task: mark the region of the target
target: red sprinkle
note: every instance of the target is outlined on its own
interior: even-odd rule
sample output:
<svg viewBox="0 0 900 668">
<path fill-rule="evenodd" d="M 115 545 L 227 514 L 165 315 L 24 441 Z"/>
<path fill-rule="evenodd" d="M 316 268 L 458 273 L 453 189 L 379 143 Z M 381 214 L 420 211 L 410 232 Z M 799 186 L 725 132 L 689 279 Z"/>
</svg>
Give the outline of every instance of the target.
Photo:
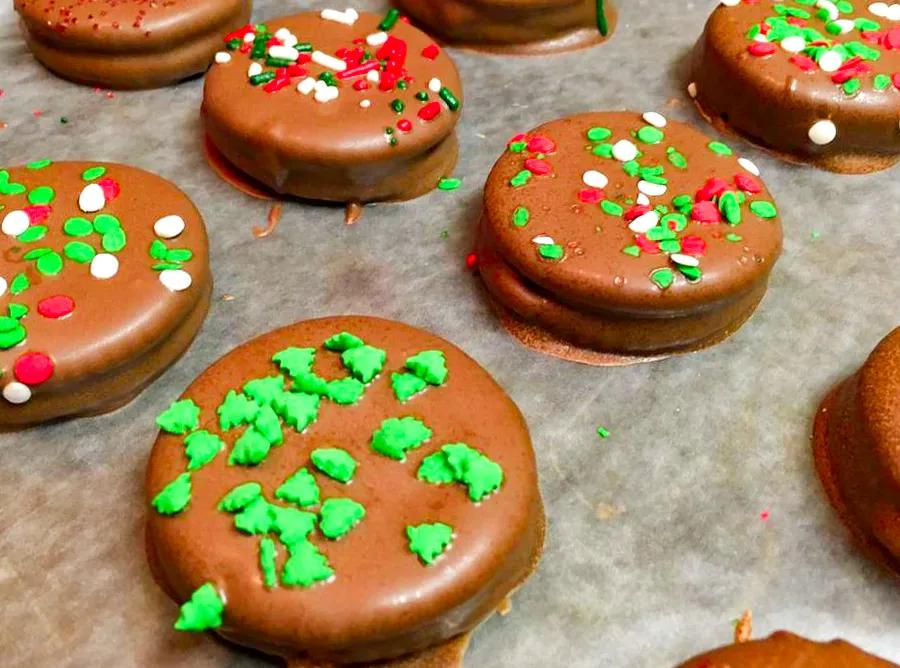
<svg viewBox="0 0 900 668">
<path fill-rule="evenodd" d="M 762 192 L 762 187 L 757 180 L 750 176 L 745 174 L 737 174 L 734 178 L 736 184 L 739 189 L 747 193 L 756 194 Z"/>
<path fill-rule="evenodd" d="M 478 263 L 478 258 L 477 254 L 473 252 L 467 255 L 465 261 L 466 266 L 468 270 L 473 270 L 477 267 Z"/>
<path fill-rule="evenodd" d="M 401 119 L 396 124 L 398 129 L 403 132 L 407 133 L 411 131 L 413 127 L 411 122 L 407 119 Z"/>
<path fill-rule="evenodd" d="M 116 181 L 110 178 L 104 178 L 98 182 L 104 193 L 105 198 L 107 202 L 115 199 L 120 193 L 120 186 Z"/>
<path fill-rule="evenodd" d="M 650 254 L 659 254 L 660 252 L 658 242 L 652 241 L 647 238 L 645 234 L 640 234 L 635 236 L 636 245 L 642 250 L 640 251 Z"/>
<path fill-rule="evenodd" d="M 524 141 L 527 139 L 527 135 L 523 133 L 520 133 L 511 138 L 508 142 L 507 147 L 511 146 L 512 144 Z"/>
<path fill-rule="evenodd" d="M 716 196 L 728 189 L 728 183 L 720 178 L 714 177 L 707 180 L 706 184 L 701 189 L 697 191 L 695 198 L 698 202 L 702 202 L 711 201 Z"/>
<path fill-rule="evenodd" d="M 762 521 L 767 521 L 770 519 L 771 515 L 770 511 L 766 510 L 765 510 L 760 513 L 760 517 Z"/>
<path fill-rule="evenodd" d="M 425 58 L 431 60 L 435 60 L 440 53 L 440 49 L 437 44 L 432 43 L 424 48 L 420 54 Z"/>
<path fill-rule="evenodd" d="M 899 90 L 900 90 L 900 72 L 893 74 L 891 78 L 892 80 L 893 85 Z"/>
<path fill-rule="evenodd" d="M 700 256 L 704 255 L 707 247 L 707 245 L 704 239 L 695 235 L 688 235 L 681 239 L 682 253 L 693 256 Z"/>
<path fill-rule="evenodd" d="M 440 103 L 436 101 L 432 101 L 420 108 L 418 112 L 418 117 L 425 121 L 430 121 L 437 117 L 441 112 L 441 108 Z"/>
<path fill-rule="evenodd" d="M 895 27 L 888 31 L 884 38 L 884 46 L 889 50 L 896 49 L 900 49 L 900 27 Z"/>
<path fill-rule="evenodd" d="M 581 202 L 588 204 L 596 204 L 605 199 L 605 193 L 601 190 L 590 188 L 579 190 L 578 197 Z"/>
<path fill-rule="evenodd" d="M 22 210 L 28 215 L 31 224 L 36 225 L 41 223 L 48 218 L 53 209 L 48 205 L 39 205 L 26 207 Z"/>
<path fill-rule="evenodd" d="M 18 358 L 14 364 L 14 374 L 16 379 L 20 382 L 30 386 L 39 385 L 47 381 L 52 377 L 54 370 L 54 365 L 50 357 L 42 353 L 25 353 Z"/>
<path fill-rule="evenodd" d="M 776 47 L 774 44 L 767 42 L 754 42 L 747 47 L 750 54 L 758 57 L 762 57 L 771 55 L 776 52 Z"/>
<path fill-rule="evenodd" d="M 552 167 L 546 161 L 534 158 L 528 158 L 524 164 L 525 168 L 535 175 L 545 175 L 552 172 Z"/>
<path fill-rule="evenodd" d="M 549 138 L 542 136 L 536 136 L 531 138 L 528 142 L 527 149 L 531 152 L 536 153 L 553 154 L 556 150 L 556 144 Z"/>
<path fill-rule="evenodd" d="M 721 216 L 717 206 L 712 201 L 701 201 L 694 204 L 692 210 L 691 215 L 692 219 L 701 223 L 718 223 L 722 221 Z"/>
<path fill-rule="evenodd" d="M 642 215 L 651 211 L 653 209 L 649 206 L 645 205 L 635 205 L 625 212 L 623 217 L 626 222 L 630 222 L 636 219 Z"/>
<path fill-rule="evenodd" d="M 809 72 L 814 71 L 818 69 L 816 62 L 812 59 L 804 55 L 796 54 L 789 59 L 789 61 L 804 71 Z"/>
<path fill-rule="evenodd" d="M 57 295 L 41 300 L 38 304 L 37 309 L 39 314 L 48 319 L 59 319 L 69 315 L 74 311 L 75 303 L 71 297 L 64 295 Z"/>
</svg>

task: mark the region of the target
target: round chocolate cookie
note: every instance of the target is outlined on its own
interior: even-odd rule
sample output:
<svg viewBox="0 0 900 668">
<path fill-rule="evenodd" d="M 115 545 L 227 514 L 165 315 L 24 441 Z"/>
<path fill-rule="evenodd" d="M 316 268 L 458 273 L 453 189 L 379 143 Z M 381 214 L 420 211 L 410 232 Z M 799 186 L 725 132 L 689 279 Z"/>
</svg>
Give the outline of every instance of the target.
<svg viewBox="0 0 900 668">
<path fill-rule="evenodd" d="M 720 130 L 728 129 L 790 160 L 804 162 L 839 173 L 867 173 L 887 168 L 900 158 L 900 13 L 886 3 L 797 0 L 787 3 L 770 0 L 724 0 L 711 16 L 694 52 L 692 82 L 688 88 L 703 115 Z"/>
<path fill-rule="evenodd" d="M 378 666 L 458 666 L 469 631 L 500 607 L 536 566 L 543 546 L 544 518 L 531 443 L 522 414 L 488 373 L 456 347 L 428 333 L 403 324 L 369 317 L 333 317 L 304 322 L 272 332 L 239 347 L 210 368 L 157 420 L 162 432 L 152 452 L 147 475 L 147 497 L 152 506 L 147 528 L 148 556 L 157 580 L 182 607 L 175 629 L 190 631 L 214 630 L 228 640 L 286 658 L 293 667 L 385 661 Z"/>
<path fill-rule="evenodd" d="M 280 194 L 336 202 L 365 202 L 409 199 L 428 192 L 455 168 L 458 150 L 455 128 L 462 105 L 460 79 L 451 58 L 426 35 L 401 20 L 396 9 L 381 17 L 349 9 L 304 13 L 245 28 L 227 36 L 206 81 L 202 114 L 209 141 L 225 160 L 245 174 Z"/>
<path fill-rule="evenodd" d="M 524 342 L 544 352 L 589 363 L 620 363 L 664 354 L 694 350 L 718 342 L 734 332 L 752 314 L 766 291 L 768 278 L 781 249 L 782 231 L 775 206 L 752 161 L 737 157 L 727 145 L 710 139 L 685 124 L 668 121 L 658 113 L 589 113 L 551 122 L 512 138 L 486 183 L 478 253 L 480 272 L 505 325 Z"/>
<path fill-rule="evenodd" d="M 22 167 L 0 171 L 0 251 L 4 260 L 0 276 L 0 431 L 18 429 L 55 419 L 109 412 L 128 402 L 176 360 L 188 347 L 207 314 L 211 290 L 206 232 L 201 216 L 187 196 L 166 180 L 136 168 L 116 164 L 41 160 Z"/>
<path fill-rule="evenodd" d="M 897 401 L 900 396 L 900 327 L 883 340 L 859 371 L 836 387 L 825 399 L 816 417 L 813 442 L 816 466 L 830 500 L 844 522 L 870 555 L 900 574 L 900 408 Z"/>
<path fill-rule="evenodd" d="M 594 45 L 608 38 L 615 29 L 617 14 L 610 0 L 446 0 L 440 3 L 429 0 L 395 0 L 395 4 L 429 31 L 457 45 L 502 53 L 533 54 L 565 51 Z"/>
<path fill-rule="evenodd" d="M 779 631 L 765 639 L 733 644 L 708 652 L 681 664 L 679 668 L 806 668 L 896 668 L 896 664 L 876 657 L 842 640 L 836 640 L 826 643 L 814 642 L 785 631 Z"/>
<path fill-rule="evenodd" d="M 218 47 L 221 34 L 245 24 L 251 13 L 251 0 L 169 0 L 154 2 L 143 0 L 15 0 L 15 8 L 20 15 L 30 49 L 41 63 L 60 76 L 80 83 L 118 89 L 137 89 L 163 87 L 207 70 Z"/>
</svg>

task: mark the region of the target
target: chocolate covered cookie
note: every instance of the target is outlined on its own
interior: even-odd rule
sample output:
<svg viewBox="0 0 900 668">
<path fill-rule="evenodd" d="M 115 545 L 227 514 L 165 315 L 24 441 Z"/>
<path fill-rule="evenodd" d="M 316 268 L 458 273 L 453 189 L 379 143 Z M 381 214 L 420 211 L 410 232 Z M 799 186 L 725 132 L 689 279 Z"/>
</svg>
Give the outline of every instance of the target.
<svg viewBox="0 0 900 668">
<path fill-rule="evenodd" d="M 187 349 L 207 314 L 211 289 L 206 232 L 202 218 L 188 197 L 167 180 L 136 168 L 116 164 L 41 160 L 22 167 L 0 170 L 0 249 L 3 259 L 0 280 L 0 432 L 62 418 L 108 412 L 130 401 Z"/>
<path fill-rule="evenodd" d="M 825 399 L 815 419 L 813 444 L 816 466 L 830 500 L 841 518 L 868 553 L 882 563 L 900 574 L 900 404 L 900 327 L 883 340 L 858 372 L 838 385 Z"/>
<path fill-rule="evenodd" d="M 593 45 L 607 39 L 615 28 L 617 14 L 610 0 L 445 0 L 441 2 L 430 0 L 396 0 L 395 4 L 416 21 L 431 32 L 454 44 L 503 53 L 532 54 L 564 51 Z"/>
<path fill-rule="evenodd" d="M 842 640 L 836 640 L 826 643 L 814 642 L 785 631 L 779 631 L 765 639 L 734 644 L 708 652 L 681 664 L 679 668 L 886 668 L 896 668 L 896 664 L 876 657 Z"/>
<path fill-rule="evenodd" d="M 154 2 L 143 0 L 15 0 L 15 8 L 21 17 L 29 47 L 39 61 L 59 76 L 84 84 L 120 89 L 136 89 L 162 87 L 205 71 L 219 47 L 221 34 L 245 24 L 250 16 L 251 0 L 169 0 Z"/>
<path fill-rule="evenodd" d="M 883 3 L 794 0 L 779 3 L 772 0 L 724 0 L 711 16 L 694 52 L 692 82 L 688 88 L 703 115 L 720 130 L 727 129 L 790 160 L 806 162 L 834 172 L 865 173 L 887 168 L 900 158 L 900 6 Z"/>
<path fill-rule="evenodd" d="M 782 232 L 777 209 L 753 162 L 739 157 L 724 143 L 712 140 L 685 124 L 669 121 L 658 113 L 589 113 L 547 123 L 529 132 L 513 136 L 485 186 L 478 255 L 481 276 L 508 329 L 527 344 L 548 353 L 591 363 L 619 363 L 702 348 L 727 338 L 752 314 L 766 291 L 769 275 L 781 250 Z"/>
<path fill-rule="evenodd" d="M 458 150 L 455 128 L 462 106 L 460 78 L 450 57 L 425 34 L 400 20 L 396 9 L 381 17 L 351 9 L 303 13 L 247 27 L 228 35 L 205 82 L 203 120 L 209 141 L 222 158 L 242 173 L 280 194 L 336 202 L 363 202 L 410 199 L 433 189 L 455 166 Z"/>
<path fill-rule="evenodd" d="M 486 372 L 455 346 L 426 332 L 399 323 L 366 317 L 333 317 L 304 322 L 272 332 L 238 348 L 210 368 L 157 420 L 162 432 L 153 449 L 147 473 L 147 498 L 152 507 L 147 527 L 148 555 L 157 580 L 182 607 L 175 628 L 186 631 L 212 630 L 229 640 L 286 658 L 289 665 L 303 667 L 382 661 L 378 666 L 459 666 L 468 632 L 499 608 L 534 569 L 543 546 L 544 518 L 529 433 L 516 406 Z"/>
</svg>

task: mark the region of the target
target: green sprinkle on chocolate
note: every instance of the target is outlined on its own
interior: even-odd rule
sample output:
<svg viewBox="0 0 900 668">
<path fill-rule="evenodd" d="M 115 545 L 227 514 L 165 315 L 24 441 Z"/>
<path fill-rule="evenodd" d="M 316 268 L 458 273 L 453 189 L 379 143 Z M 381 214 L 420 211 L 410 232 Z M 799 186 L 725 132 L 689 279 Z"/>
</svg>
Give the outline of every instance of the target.
<svg viewBox="0 0 900 668">
<path fill-rule="evenodd" d="M 189 461 L 188 470 L 193 471 L 201 468 L 213 460 L 217 454 L 224 449 L 225 445 L 222 439 L 206 430 L 200 430 L 192 433 L 186 437 L 184 442 L 185 448 L 185 453 Z"/>
<path fill-rule="evenodd" d="M 191 399 L 185 399 L 172 403 L 156 420 L 157 425 L 164 431 L 172 434 L 181 435 L 185 434 L 198 428 L 199 424 L 200 407 Z"/>
<path fill-rule="evenodd" d="M 100 178 L 106 174 L 106 168 L 102 166 L 95 166 L 85 170 L 81 176 L 82 180 L 87 181 L 93 181 Z"/>
<path fill-rule="evenodd" d="M 235 442 L 228 461 L 229 465 L 252 466 L 256 466 L 263 462 L 268 455 L 271 448 L 271 442 L 252 425 Z"/>
<path fill-rule="evenodd" d="M 324 536 L 331 540 L 338 540 L 344 536 L 365 517 L 365 510 L 363 506 L 352 499 L 340 498 L 329 498 L 323 503 L 320 512 L 320 518 L 319 529 Z"/>
<path fill-rule="evenodd" d="M 224 602 L 215 587 L 212 583 L 206 583 L 192 593 L 190 600 L 184 603 L 180 609 L 180 614 L 174 625 L 175 630 L 190 632 L 201 632 L 221 627 L 223 622 Z"/>
<path fill-rule="evenodd" d="M 652 126 L 644 126 L 637 131 L 637 139 L 644 143 L 654 145 L 662 142 L 665 137 L 664 132 L 657 128 Z"/>
<path fill-rule="evenodd" d="M 261 407 L 267 405 L 273 405 L 284 393 L 284 380 L 282 376 L 274 376 L 270 377 L 251 380 L 244 385 L 243 392 L 246 396 L 252 399 Z"/>
<path fill-rule="evenodd" d="M 277 586 L 276 547 L 274 541 L 266 536 L 260 539 L 259 550 L 259 555 L 260 567 L 263 573 L 263 580 L 265 587 L 270 589 Z"/>
<path fill-rule="evenodd" d="M 528 170 L 522 170 L 513 177 L 510 181 L 510 185 L 517 188 L 526 185 L 530 180 L 532 176 L 531 172 Z"/>
<path fill-rule="evenodd" d="M 274 409 L 269 404 L 261 407 L 254 421 L 254 429 L 268 441 L 271 446 L 278 446 L 282 444 L 284 440 L 281 423 Z"/>
<path fill-rule="evenodd" d="M 423 351 L 407 359 L 405 363 L 406 367 L 418 377 L 431 385 L 438 386 L 442 385 L 446 382 L 448 375 L 445 356 L 443 352 L 439 350 L 431 350 L 427 351 Z"/>
<path fill-rule="evenodd" d="M 302 432 L 317 419 L 320 402 L 319 396 L 312 394 L 292 392 L 283 394 L 275 400 L 274 410 L 284 421 L 288 425 L 298 432 Z"/>
<path fill-rule="evenodd" d="M 618 217 L 624 215 L 624 208 L 620 205 L 610 200 L 607 199 L 600 202 L 600 207 L 603 212 L 609 215 Z"/>
<path fill-rule="evenodd" d="M 336 480 L 343 483 L 347 483 L 351 481 L 357 468 L 358 463 L 346 450 L 339 448 L 321 448 L 314 450 L 311 454 L 311 459 L 314 466 L 323 473 Z"/>
<path fill-rule="evenodd" d="M 410 373 L 392 373 L 392 387 L 397 400 L 403 403 L 424 390 L 427 386 L 426 382 L 420 378 Z"/>
<path fill-rule="evenodd" d="M 288 374 L 292 379 L 296 379 L 297 377 L 311 372 L 314 363 L 316 350 L 313 348 L 304 348 L 290 347 L 275 354 L 272 359 L 279 366 L 280 370 Z"/>
<path fill-rule="evenodd" d="M 530 211 L 525 207 L 521 206 L 516 208 L 513 214 L 512 221 L 513 225 L 520 228 L 527 226 L 530 219 Z"/>
<path fill-rule="evenodd" d="M 166 485 L 152 500 L 152 505 L 159 514 L 170 516 L 178 514 L 186 508 L 191 498 L 191 474 L 185 472 Z"/>
<path fill-rule="evenodd" d="M 399 461 L 405 460 L 407 451 L 419 447 L 432 436 L 432 431 L 420 419 L 408 416 L 400 418 L 390 418 L 382 422 L 381 427 L 372 435 L 371 446 L 378 453 Z"/>
<path fill-rule="evenodd" d="M 651 273 L 650 277 L 653 283 L 662 290 L 666 290 L 673 284 L 675 275 L 673 271 L 668 268 L 663 268 L 655 270 Z"/>
<path fill-rule="evenodd" d="M 612 135 L 612 131 L 605 127 L 591 127 L 586 134 L 588 140 L 594 142 L 601 142 L 609 139 Z"/>
<path fill-rule="evenodd" d="M 353 405 L 361 398 L 365 390 L 364 384 L 355 378 L 345 378 L 339 380 L 329 381 L 327 389 L 327 397 L 331 400 L 340 405 Z"/>
<path fill-rule="evenodd" d="M 420 467 L 417 475 L 421 480 L 434 484 L 444 484 L 455 481 L 467 486 L 470 499 L 474 502 L 478 502 L 499 489 L 504 479 L 503 469 L 481 452 L 463 443 L 451 443 L 443 446 L 440 451 L 426 458 Z"/>
<path fill-rule="evenodd" d="M 26 168 L 30 170 L 40 170 L 45 168 L 51 165 L 52 161 L 49 159 L 43 159 L 31 162 L 26 165 Z"/>
<path fill-rule="evenodd" d="M 713 141 L 708 144 L 708 148 L 715 154 L 725 156 L 730 156 L 734 154 L 731 148 L 722 142 L 717 141 Z"/>
<path fill-rule="evenodd" d="M 777 210 L 774 204 L 771 202 L 763 200 L 758 200 L 750 203 L 749 207 L 752 212 L 759 217 L 765 219 L 772 219 L 778 216 Z"/>
<path fill-rule="evenodd" d="M 29 192 L 27 198 L 30 204 L 37 206 L 50 204 L 55 198 L 56 194 L 53 188 L 46 186 L 39 186 Z"/>
<path fill-rule="evenodd" d="M 318 505 L 320 501 L 320 489 L 313 475 L 305 468 L 301 468 L 282 483 L 275 493 L 276 498 L 295 504 L 301 507 L 308 507 Z"/>
<path fill-rule="evenodd" d="M 285 563 L 282 575 L 282 584 L 289 586 L 309 587 L 318 582 L 328 580 L 334 575 L 334 571 L 330 568 L 327 558 L 311 543 L 307 541 L 302 541 L 288 546 L 289 557 Z"/>
<path fill-rule="evenodd" d="M 423 524 L 415 526 L 407 526 L 406 530 L 409 541 L 409 548 L 411 552 L 417 555 L 424 565 L 430 565 L 447 550 L 452 541 L 453 530 L 451 526 L 443 523 L 436 523 L 432 524 Z"/>
<path fill-rule="evenodd" d="M 249 504 L 262 496 L 262 488 L 260 484 L 255 482 L 247 482 L 235 487 L 222 498 L 217 509 L 231 513 L 235 513 L 246 508 Z"/>
<path fill-rule="evenodd" d="M 562 246 L 558 244 L 540 244 L 537 248 L 540 256 L 545 259 L 553 261 L 557 261 L 563 258 L 564 254 L 564 250 Z"/>
<path fill-rule="evenodd" d="M 341 356 L 342 361 L 344 365 L 356 379 L 363 383 L 369 383 L 380 373 L 386 360 L 386 354 L 384 350 L 367 345 L 362 345 L 344 351 Z"/>
<path fill-rule="evenodd" d="M 296 544 L 307 540 L 309 535 L 315 528 L 317 517 L 314 513 L 303 511 L 293 508 L 285 508 L 271 504 L 270 511 L 272 518 L 272 531 L 278 535 L 281 542 L 288 546 Z"/>
<path fill-rule="evenodd" d="M 307 373 L 297 376 L 294 380 L 293 391 L 305 393 L 320 396 L 327 396 L 328 386 L 328 381 L 314 373 Z"/>
<path fill-rule="evenodd" d="M 426 457 L 421 463 L 416 476 L 421 480 L 430 484 L 448 484 L 455 481 L 455 472 L 448 462 L 445 454 L 441 451 Z"/>
<path fill-rule="evenodd" d="M 268 533 L 272 530 L 274 519 L 270 504 L 261 496 L 250 502 L 234 516 L 234 524 L 237 529 L 242 532 L 249 535 L 263 535 Z"/>
<path fill-rule="evenodd" d="M 217 409 L 221 431 L 226 431 L 241 425 L 252 423 L 260 409 L 259 405 L 254 401 L 243 394 L 239 394 L 235 391 L 231 389 L 226 396 L 223 402 Z"/>
<path fill-rule="evenodd" d="M 331 337 L 324 343 L 324 347 L 330 351 L 341 352 L 364 345 L 364 341 L 358 337 L 347 332 L 342 332 Z"/>
</svg>

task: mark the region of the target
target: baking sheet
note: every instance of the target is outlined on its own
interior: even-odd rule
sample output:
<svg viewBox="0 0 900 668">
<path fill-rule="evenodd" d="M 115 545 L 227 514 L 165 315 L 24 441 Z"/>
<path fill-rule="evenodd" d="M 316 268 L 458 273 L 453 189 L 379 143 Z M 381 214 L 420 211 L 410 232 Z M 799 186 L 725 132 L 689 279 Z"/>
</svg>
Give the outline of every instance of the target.
<svg viewBox="0 0 900 668">
<path fill-rule="evenodd" d="M 403 204 L 368 207 L 359 225 L 344 227 L 342 209 L 290 203 L 274 236 L 256 240 L 250 229 L 265 222 L 269 205 L 234 192 L 208 170 L 201 153 L 198 113 L 203 82 L 196 80 L 166 90 L 108 95 L 55 79 L 26 52 L 9 1 L 0 5 L 0 89 L 0 164 L 15 165 L 42 157 L 123 161 L 170 177 L 194 199 L 208 223 L 217 292 L 209 318 L 190 352 L 134 403 L 116 413 L 0 437 L 0 662 L 5 666 L 267 666 L 275 663 L 202 636 L 185 636 L 170 629 L 177 609 L 154 584 L 144 563 L 142 541 L 144 464 L 155 435 L 153 420 L 212 361 L 247 339 L 296 320 L 331 314 L 369 313 L 403 320 L 443 335 L 473 355 L 503 384 L 529 418 L 550 522 L 546 553 L 539 571 L 515 598 L 511 615 L 491 618 L 473 637 L 467 666 L 668 666 L 731 638 L 731 622 L 745 607 L 755 610 L 757 636 L 784 627 L 824 640 L 838 635 L 900 663 L 900 598 L 897 582 L 858 553 L 826 503 L 812 467 L 808 432 L 819 400 L 835 381 L 854 370 L 881 337 L 898 324 L 899 168 L 870 177 L 839 176 L 785 165 L 737 141 L 732 143 L 758 164 L 781 209 L 787 246 L 760 312 L 731 340 L 706 352 L 630 368 L 597 369 L 548 358 L 522 348 L 503 331 L 463 261 L 471 246 L 483 181 L 508 136 L 559 116 L 591 109 L 657 109 L 673 118 L 701 122 L 684 100 L 685 57 L 715 1 L 619 0 L 622 21 L 612 41 L 600 48 L 563 56 L 519 59 L 453 52 L 466 83 L 467 105 L 460 130 L 462 188 Z M 256 1 L 255 21 L 331 3 Z M 383 11 L 381 0 L 360 0 L 356 6 Z M 608 441 L 595 436 L 599 424 L 612 430 Z"/>
</svg>

